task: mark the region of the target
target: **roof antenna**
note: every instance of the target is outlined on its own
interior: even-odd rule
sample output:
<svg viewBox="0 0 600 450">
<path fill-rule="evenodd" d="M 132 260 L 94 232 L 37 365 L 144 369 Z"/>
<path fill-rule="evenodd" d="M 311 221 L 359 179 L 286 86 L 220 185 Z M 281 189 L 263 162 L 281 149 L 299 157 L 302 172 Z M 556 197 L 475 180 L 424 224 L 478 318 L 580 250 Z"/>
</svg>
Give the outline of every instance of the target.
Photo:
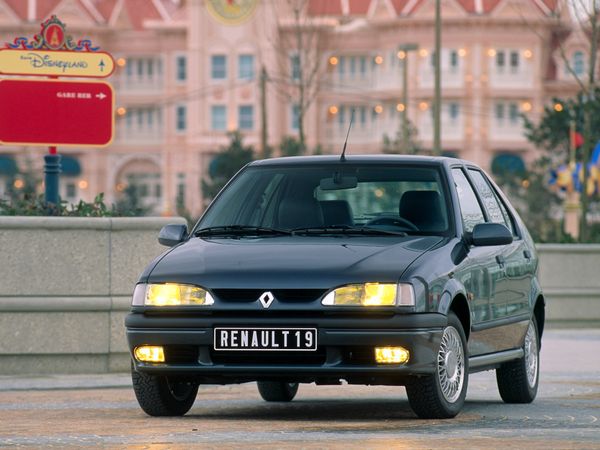
<svg viewBox="0 0 600 450">
<path fill-rule="evenodd" d="M 352 108 L 351 113 L 351 117 L 345 140 L 343 147 L 342 153 L 340 159 L 341 163 L 342 162 L 346 160 L 345 155 L 346 148 L 350 130 L 353 122 L 354 114 L 354 108 Z"/>
</svg>

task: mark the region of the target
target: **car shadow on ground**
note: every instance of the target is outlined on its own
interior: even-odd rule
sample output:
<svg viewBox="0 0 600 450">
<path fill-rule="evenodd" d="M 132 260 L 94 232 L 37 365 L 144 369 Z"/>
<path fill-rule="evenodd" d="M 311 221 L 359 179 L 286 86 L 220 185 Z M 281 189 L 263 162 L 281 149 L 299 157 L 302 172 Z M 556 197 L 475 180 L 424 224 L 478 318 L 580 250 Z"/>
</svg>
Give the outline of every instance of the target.
<svg viewBox="0 0 600 450">
<path fill-rule="evenodd" d="M 402 420 L 422 422 L 412 411 L 407 400 L 400 398 L 398 399 L 335 399 L 327 400 L 317 399 L 313 400 L 307 399 L 298 400 L 288 403 L 269 403 L 258 401 L 247 401 L 242 404 L 222 404 L 216 409 L 212 406 L 202 406 L 202 402 L 197 402 L 195 406 L 185 417 L 224 420 L 269 421 L 321 421 L 325 423 L 336 422 L 378 422 L 394 420 Z M 464 411 L 456 418 L 467 417 L 474 417 L 467 401 Z"/>
</svg>

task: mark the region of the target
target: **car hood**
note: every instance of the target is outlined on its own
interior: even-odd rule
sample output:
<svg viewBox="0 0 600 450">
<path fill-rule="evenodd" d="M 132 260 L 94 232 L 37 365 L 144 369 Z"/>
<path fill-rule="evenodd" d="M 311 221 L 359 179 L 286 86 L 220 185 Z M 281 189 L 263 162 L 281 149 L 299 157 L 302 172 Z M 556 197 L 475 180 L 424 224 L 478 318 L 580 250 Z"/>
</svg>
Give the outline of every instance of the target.
<svg viewBox="0 0 600 450">
<path fill-rule="evenodd" d="M 396 282 L 407 267 L 421 255 L 444 238 L 436 236 L 379 237 L 310 237 L 293 236 L 289 237 L 250 238 L 233 239 L 229 238 L 193 238 L 169 251 L 142 275 L 141 281 L 152 282 L 174 282 L 194 284 L 209 288 L 327 288 L 349 283 L 372 281 Z"/>
</svg>

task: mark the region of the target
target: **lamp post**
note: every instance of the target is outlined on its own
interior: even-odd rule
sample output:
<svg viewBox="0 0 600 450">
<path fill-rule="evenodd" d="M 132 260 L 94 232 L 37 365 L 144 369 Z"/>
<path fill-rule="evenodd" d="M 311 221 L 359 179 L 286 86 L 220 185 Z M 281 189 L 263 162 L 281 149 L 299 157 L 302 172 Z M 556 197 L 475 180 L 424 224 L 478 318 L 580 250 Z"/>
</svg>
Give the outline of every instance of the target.
<svg viewBox="0 0 600 450">
<path fill-rule="evenodd" d="M 403 146 L 405 152 L 408 148 L 409 142 L 408 111 L 408 52 L 418 50 L 418 45 L 414 43 L 409 43 L 399 46 L 398 56 L 403 62 L 403 87 L 402 100 L 403 104 L 402 119 Z"/>
<path fill-rule="evenodd" d="M 440 68 L 441 54 L 441 11 L 440 0 L 436 0 L 435 9 L 435 53 L 434 57 L 435 67 L 435 82 L 434 105 L 434 131 L 433 154 L 436 155 L 441 155 L 441 72 Z"/>
</svg>

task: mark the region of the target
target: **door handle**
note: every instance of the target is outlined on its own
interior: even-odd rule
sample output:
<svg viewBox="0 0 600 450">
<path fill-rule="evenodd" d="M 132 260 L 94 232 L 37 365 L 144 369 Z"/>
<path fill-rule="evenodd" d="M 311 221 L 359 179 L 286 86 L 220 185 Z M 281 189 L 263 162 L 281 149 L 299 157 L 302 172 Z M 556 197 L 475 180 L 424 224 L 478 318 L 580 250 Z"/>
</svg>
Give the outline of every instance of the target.
<svg viewBox="0 0 600 450">
<path fill-rule="evenodd" d="M 505 258 L 501 255 L 497 255 L 496 258 L 497 263 L 501 266 L 504 266 L 505 262 Z"/>
<path fill-rule="evenodd" d="M 524 250 L 523 252 L 523 256 L 527 259 L 531 259 L 532 257 L 531 252 L 528 250 Z"/>
</svg>

